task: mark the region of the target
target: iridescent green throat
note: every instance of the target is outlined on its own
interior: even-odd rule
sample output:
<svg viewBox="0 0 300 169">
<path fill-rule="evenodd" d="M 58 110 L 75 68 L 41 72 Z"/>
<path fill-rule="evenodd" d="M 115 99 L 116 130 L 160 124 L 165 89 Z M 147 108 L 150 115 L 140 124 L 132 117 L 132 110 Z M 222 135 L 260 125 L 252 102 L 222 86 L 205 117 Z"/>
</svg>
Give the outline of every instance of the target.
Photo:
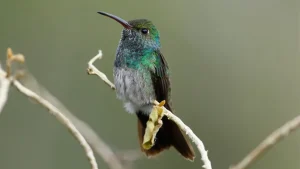
<svg viewBox="0 0 300 169">
<path fill-rule="evenodd" d="M 138 56 L 132 56 L 136 53 L 132 53 L 131 56 L 127 57 L 125 55 L 125 61 L 126 65 L 128 68 L 139 69 L 145 69 L 149 68 L 152 69 L 156 67 L 156 66 L 160 66 L 160 62 L 158 61 L 158 57 L 155 51 L 151 50 L 145 50 L 146 51 L 142 52 L 142 55 Z"/>
</svg>

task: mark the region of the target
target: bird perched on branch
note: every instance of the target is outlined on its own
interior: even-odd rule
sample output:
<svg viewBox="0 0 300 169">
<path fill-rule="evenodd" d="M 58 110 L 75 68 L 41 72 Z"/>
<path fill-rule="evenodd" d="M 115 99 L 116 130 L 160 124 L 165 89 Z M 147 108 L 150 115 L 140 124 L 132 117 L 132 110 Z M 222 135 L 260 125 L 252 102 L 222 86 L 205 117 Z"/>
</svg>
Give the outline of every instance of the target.
<svg viewBox="0 0 300 169">
<path fill-rule="evenodd" d="M 141 146 L 143 144 L 143 137 L 145 133 L 146 125 L 153 107 L 153 100 L 161 101 L 166 100 L 165 108 L 171 111 L 170 102 L 170 94 L 171 90 L 170 85 L 168 65 L 160 50 L 161 46 L 159 32 L 151 21 L 144 19 L 140 19 L 128 21 L 128 22 L 114 15 L 104 12 L 97 12 L 100 14 L 113 19 L 120 23 L 123 27 L 121 38 L 116 53 L 116 57 L 114 63 L 114 80 L 117 96 L 121 100 L 124 102 L 124 107 L 128 112 L 137 114 L 138 120 L 138 135 Z M 156 136 L 155 144 L 151 148 L 147 150 L 141 147 L 142 151 L 148 156 L 153 156 L 172 146 L 183 156 L 193 162 L 195 155 L 192 147 L 177 125 L 172 121 L 167 119 L 167 117 L 163 117 L 162 120 L 163 124 Z"/>
</svg>

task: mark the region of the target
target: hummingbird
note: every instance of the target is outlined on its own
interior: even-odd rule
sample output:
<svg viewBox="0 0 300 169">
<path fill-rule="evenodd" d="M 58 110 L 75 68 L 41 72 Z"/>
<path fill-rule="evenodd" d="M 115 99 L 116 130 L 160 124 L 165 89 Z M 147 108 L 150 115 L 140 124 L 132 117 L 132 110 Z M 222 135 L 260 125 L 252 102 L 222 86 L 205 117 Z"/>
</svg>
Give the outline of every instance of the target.
<svg viewBox="0 0 300 169">
<path fill-rule="evenodd" d="M 153 100 L 160 102 L 164 100 L 166 101 L 165 108 L 172 112 L 171 103 L 171 90 L 169 74 L 170 74 L 167 62 L 161 52 L 160 36 L 159 32 L 155 26 L 150 20 L 144 19 L 139 19 L 127 21 L 114 15 L 104 12 L 97 12 L 100 14 L 115 20 L 123 26 L 123 28 L 120 41 L 116 51 L 116 55 L 114 63 L 113 74 L 117 98 L 123 101 L 126 111 L 133 114 L 136 114 L 138 123 L 137 123 L 139 143 L 142 151 L 149 157 L 155 156 L 156 155 L 172 146 L 184 157 L 189 160 L 193 161 L 195 157 L 193 148 L 190 143 L 175 122 L 169 120 L 165 115 L 162 119 L 163 124 L 157 133 L 154 145 L 150 149 L 146 150 L 142 147 L 143 137 L 145 133 L 146 125 L 153 107 Z"/>
</svg>

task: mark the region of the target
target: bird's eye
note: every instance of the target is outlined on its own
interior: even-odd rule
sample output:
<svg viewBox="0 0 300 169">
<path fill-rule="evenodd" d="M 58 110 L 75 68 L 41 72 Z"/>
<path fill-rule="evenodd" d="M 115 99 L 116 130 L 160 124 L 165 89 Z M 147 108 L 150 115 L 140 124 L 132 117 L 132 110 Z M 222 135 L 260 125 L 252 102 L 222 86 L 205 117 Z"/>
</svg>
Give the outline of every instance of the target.
<svg viewBox="0 0 300 169">
<path fill-rule="evenodd" d="M 141 31 L 143 34 L 148 34 L 149 32 L 149 30 L 145 28 L 142 28 Z"/>
</svg>

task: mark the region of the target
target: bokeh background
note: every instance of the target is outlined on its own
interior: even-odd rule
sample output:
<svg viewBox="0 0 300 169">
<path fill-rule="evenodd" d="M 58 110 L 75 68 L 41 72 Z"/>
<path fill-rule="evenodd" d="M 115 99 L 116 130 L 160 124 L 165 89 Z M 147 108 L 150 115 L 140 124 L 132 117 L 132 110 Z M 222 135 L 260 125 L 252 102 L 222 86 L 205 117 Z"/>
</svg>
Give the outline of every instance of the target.
<svg viewBox="0 0 300 169">
<path fill-rule="evenodd" d="M 45 87 L 62 102 L 77 116 L 89 124 L 116 152 L 134 149 L 138 149 L 136 117 L 125 112 L 121 103 L 107 86 L 95 76 L 86 75 L 87 62 L 101 49 L 105 58 L 95 64 L 112 79 L 112 67 L 122 27 L 114 21 L 95 13 L 101 10 L 115 14 L 127 20 L 142 18 L 147 18 L 153 21 L 161 33 L 162 51 L 168 62 L 172 73 L 173 101 L 175 113 L 187 123 L 204 142 L 214 169 L 225 169 L 241 159 L 272 131 L 300 113 L 300 9 L 298 0 L 255 0 L 249 1 L 227 0 L 214 0 L 165 1 L 153 0 L 112 1 L 94 0 L 87 1 L 73 0 L 29 0 L 25 1 L 15 0 L 2 0 L 0 4 L 0 57 L 3 64 L 7 47 L 25 55 L 28 69 L 38 80 Z M 31 102 L 16 90 L 12 88 L 8 102 L 0 117 L 0 168 L 16 169 L 90 168 L 82 149 L 77 142 L 59 122 L 42 107 Z M 258 160 L 251 168 L 260 169 L 300 168 L 300 133 L 295 132 L 268 152 L 263 158 Z M 199 153 L 194 163 L 183 160 L 173 149 L 162 154 L 157 158 L 149 160 L 144 157 L 134 163 L 134 168 L 152 169 L 157 168 L 179 168 L 199 169 L 203 165 Z M 97 158 L 100 168 L 108 168 L 101 158 Z"/>
</svg>

